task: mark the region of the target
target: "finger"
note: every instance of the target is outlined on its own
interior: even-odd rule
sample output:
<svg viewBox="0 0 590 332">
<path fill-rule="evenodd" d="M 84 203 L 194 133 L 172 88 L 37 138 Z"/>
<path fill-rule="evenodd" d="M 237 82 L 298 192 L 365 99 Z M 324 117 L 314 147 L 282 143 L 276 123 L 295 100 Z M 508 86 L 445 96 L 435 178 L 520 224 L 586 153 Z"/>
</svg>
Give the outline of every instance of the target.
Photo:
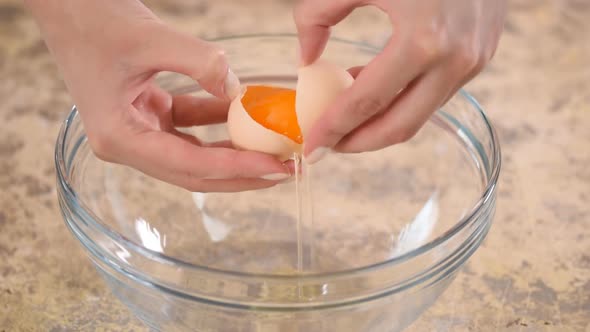
<svg viewBox="0 0 590 332">
<path fill-rule="evenodd" d="M 234 148 L 234 147 L 233 143 L 229 140 L 219 141 L 204 143 L 199 141 L 194 137 L 190 135 L 186 136 L 190 136 L 189 141 L 192 141 L 192 139 L 196 139 L 199 144 L 204 147 L 217 148 Z M 283 164 L 289 171 L 291 175 L 295 174 L 295 168 L 294 161 L 292 160 L 288 160 L 283 163 Z M 182 133 L 181 133 L 183 135 L 187 135 Z"/>
<path fill-rule="evenodd" d="M 449 76 L 446 71 L 440 69 L 427 73 L 422 77 L 398 98 L 387 112 L 370 120 L 339 142 L 335 150 L 343 152 L 357 152 L 377 150 L 394 144 L 403 142 L 413 137 L 434 112 L 440 107 L 451 90 L 448 83 Z"/>
<path fill-rule="evenodd" d="M 204 147 L 211 148 L 222 148 L 233 149 L 234 147 L 233 143 L 229 140 L 218 141 L 210 142 L 203 142 L 196 137 L 192 135 L 184 133 L 177 131 L 172 132 L 183 139 L 184 139 L 190 143 Z M 293 160 L 288 160 L 282 163 L 291 175 L 295 174 L 295 166 Z"/>
<path fill-rule="evenodd" d="M 314 125 L 307 138 L 304 153 L 307 158 L 317 147 L 324 151 L 333 147 L 345 136 L 372 117 L 389 108 L 396 95 L 410 83 L 432 66 L 431 60 L 413 56 L 416 52 L 413 43 L 400 40 L 399 36 L 393 38 L 383 51 L 378 55 L 359 73 L 352 86 L 335 101 L 332 106 L 325 111 Z"/>
<path fill-rule="evenodd" d="M 445 104 L 462 88 L 467 84 L 483 70 L 491 58 L 491 55 L 487 58 L 480 55 L 474 52 L 464 51 L 459 50 L 455 56 L 450 59 L 446 65 L 450 68 L 454 68 L 454 72 L 463 73 L 462 77 L 445 99 L 444 103 L 441 106 Z"/>
<path fill-rule="evenodd" d="M 189 95 L 182 95 L 173 97 L 172 108 L 172 115 L 175 126 L 182 127 L 186 127 L 198 125 L 204 125 L 221 123 L 226 121 L 229 108 L 229 101 L 224 100 L 217 98 L 197 97 Z"/>
<path fill-rule="evenodd" d="M 465 86 L 473 77 L 472 75 L 471 77 L 467 77 L 467 78 L 463 80 L 452 89 L 451 90 L 445 98 L 442 104 L 440 105 L 441 107 L 448 103 L 457 93 L 457 92 Z"/>
<path fill-rule="evenodd" d="M 298 3 L 294 10 L 294 18 L 297 29 L 300 46 L 300 51 L 301 65 L 306 65 L 314 62 L 322 54 L 330 35 L 330 27 L 337 24 L 352 12 L 356 5 L 353 1 L 326 1 L 304 0 Z"/>
<path fill-rule="evenodd" d="M 204 147 L 231 148 L 235 148 L 234 147 L 233 143 L 229 140 L 225 140 L 223 141 L 219 141 L 207 143 L 202 143 L 200 144 Z M 283 165 L 288 169 L 290 174 L 293 175 L 295 174 L 295 166 L 294 161 L 290 159 L 284 162 Z"/>
<path fill-rule="evenodd" d="M 290 177 L 290 170 L 274 157 L 262 153 L 238 151 L 232 149 L 201 147 L 192 143 L 188 140 L 167 132 L 150 131 L 137 134 L 124 140 L 126 143 L 119 148 L 118 161 L 154 177 L 186 188 L 197 189 L 204 179 L 210 180 L 255 179 L 280 181 Z"/>
<path fill-rule="evenodd" d="M 236 97 L 240 91 L 240 83 L 236 75 L 230 70 L 223 50 L 213 43 L 204 41 L 179 32 L 163 24 L 154 24 L 147 33 L 149 39 L 136 57 L 137 63 L 143 68 L 155 71 L 171 71 L 187 75 L 195 80 L 206 90 L 216 96 L 230 100 Z"/>
<path fill-rule="evenodd" d="M 268 188 L 281 183 L 277 181 L 270 181 L 258 179 L 238 179 L 234 180 L 200 180 L 190 184 L 191 185 L 180 186 L 192 192 L 238 192 Z M 179 179 L 178 183 L 185 183 L 183 179 Z"/>
</svg>

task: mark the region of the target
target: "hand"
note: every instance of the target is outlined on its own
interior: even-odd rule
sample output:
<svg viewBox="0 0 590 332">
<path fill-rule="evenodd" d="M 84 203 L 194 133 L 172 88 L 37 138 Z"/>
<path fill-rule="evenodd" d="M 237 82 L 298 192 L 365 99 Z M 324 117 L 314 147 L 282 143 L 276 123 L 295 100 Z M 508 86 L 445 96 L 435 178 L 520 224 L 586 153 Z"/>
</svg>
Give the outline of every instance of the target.
<svg viewBox="0 0 590 332">
<path fill-rule="evenodd" d="M 271 156 L 259 153 L 236 151 L 226 142 L 203 144 L 195 137 L 179 132 L 176 127 L 200 125 L 225 122 L 230 99 L 239 94 L 239 80 L 229 69 L 223 51 L 212 44 L 180 33 L 165 25 L 138 0 L 64 0 L 60 1 L 28 0 L 28 5 L 40 26 L 49 47 L 56 59 L 81 116 L 92 150 L 101 159 L 131 166 L 149 175 L 192 191 L 237 191 L 269 187 L 290 176 L 289 168 Z M 198 98 L 186 95 L 173 97 L 154 84 L 154 75 L 161 71 L 172 71 L 190 76 L 209 92 L 219 98 Z"/>
<path fill-rule="evenodd" d="M 318 120 L 306 139 L 305 154 L 311 162 L 317 161 L 331 149 L 343 152 L 358 152 L 375 150 L 408 140 L 415 134 L 434 112 L 456 93 L 461 87 L 482 70 L 484 66 L 493 56 L 502 30 L 506 9 L 506 0 L 330 0 L 304 0 L 299 2 L 294 15 L 299 34 L 302 63 L 308 64 L 316 60 L 322 53 L 329 37 L 330 27 L 341 21 L 358 6 L 373 5 L 387 13 L 394 28 L 394 32 L 386 47 L 368 65 L 348 70 L 357 78 L 354 83 Z"/>
</svg>

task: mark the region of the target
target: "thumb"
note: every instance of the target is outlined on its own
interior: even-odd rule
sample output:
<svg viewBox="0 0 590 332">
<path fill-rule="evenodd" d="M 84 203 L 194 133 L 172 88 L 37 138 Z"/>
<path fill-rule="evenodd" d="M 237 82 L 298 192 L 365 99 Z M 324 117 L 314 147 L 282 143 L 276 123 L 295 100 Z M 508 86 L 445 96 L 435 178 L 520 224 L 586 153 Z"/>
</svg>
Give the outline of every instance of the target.
<svg viewBox="0 0 590 332">
<path fill-rule="evenodd" d="M 356 5 L 356 1 L 330 1 L 300 0 L 294 10 L 294 19 L 298 33 L 300 48 L 300 65 L 307 65 L 312 63 L 320 57 L 324 50 L 329 38 L 331 27 L 337 24 L 350 14 L 354 9 Z"/>
<path fill-rule="evenodd" d="M 177 72 L 188 76 L 198 82 L 200 86 L 210 93 L 218 97 L 231 100 L 238 96 L 240 92 L 240 82 L 238 78 L 229 67 L 224 50 L 215 44 L 179 32 L 165 25 L 159 25 L 150 32 L 149 41 L 146 46 L 142 49 L 140 57 L 144 65 L 152 70 Z"/>
</svg>

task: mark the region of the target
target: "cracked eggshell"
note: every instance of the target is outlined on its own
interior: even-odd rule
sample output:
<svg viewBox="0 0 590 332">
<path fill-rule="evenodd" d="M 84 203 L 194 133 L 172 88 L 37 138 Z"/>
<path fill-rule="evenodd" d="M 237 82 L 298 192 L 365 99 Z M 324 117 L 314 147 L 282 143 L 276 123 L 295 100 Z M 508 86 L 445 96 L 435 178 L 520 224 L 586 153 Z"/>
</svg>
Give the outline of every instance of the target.
<svg viewBox="0 0 590 332">
<path fill-rule="evenodd" d="M 314 124 L 319 117 L 342 92 L 353 84 L 354 80 L 350 73 L 334 64 L 319 58 L 317 61 L 309 65 L 299 68 L 298 73 L 298 80 L 296 88 L 296 110 L 298 121 L 304 140 Z"/>
<path fill-rule="evenodd" d="M 238 149 L 261 152 L 273 155 L 283 161 L 290 159 L 295 152 L 300 152 L 302 146 L 284 136 L 264 127 L 253 119 L 244 108 L 241 100 L 245 92 L 245 88 L 241 95 L 236 98 L 231 102 L 228 114 L 227 127 L 230 138 L 234 146 Z"/>
</svg>

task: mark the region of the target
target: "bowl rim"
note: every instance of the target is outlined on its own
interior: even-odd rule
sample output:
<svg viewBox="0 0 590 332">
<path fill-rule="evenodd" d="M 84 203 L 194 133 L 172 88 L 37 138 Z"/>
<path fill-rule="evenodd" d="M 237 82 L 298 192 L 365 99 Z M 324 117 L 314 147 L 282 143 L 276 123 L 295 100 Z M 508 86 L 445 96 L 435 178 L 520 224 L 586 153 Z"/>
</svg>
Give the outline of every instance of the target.
<svg viewBox="0 0 590 332">
<path fill-rule="evenodd" d="M 481 211 L 485 209 L 490 201 L 494 199 L 501 167 L 501 156 L 500 143 L 496 132 L 488 117 L 481 106 L 474 97 L 461 88 L 458 92 L 471 106 L 473 111 L 478 112 L 484 122 L 492 143 L 491 148 L 492 166 L 487 177 L 488 181 L 478 200 L 467 214 L 450 228 L 436 238 L 418 247 L 412 249 L 398 256 L 368 265 L 347 269 L 329 272 L 316 272 L 288 275 L 282 275 L 266 273 L 256 273 L 222 269 L 193 264 L 177 258 L 143 247 L 106 226 L 78 196 L 70 183 L 68 175 L 69 168 L 66 164 L 71 164 L 73 158 L 66 158 L 65 151 L 66 141 L 73 122 L 79 117 L 77 107 L 73 106 L 69 114 L 63 122 L 57 138 L 54 157 L 58 188 L 64 195 L 69 206 L 74 206 L 86 225 L 105 235 L 111 240 L 135 251 L 143 256 L 165 264 L 172 264 L 178 267 L 192 271 L 203 272 L 235 277 L 252 279 L 309 281 L 326 278 L 336 278 L 374 271 L 394 266 L 421 255 L 449 240 L 456 234 L 460 232 L 478 217 Z M 244 34 L 220 37 L 208 40 L 214 42 L 260 38 L 289 38 L 296 39 L 298 35 L 289 33 L 278 33 L 274 34 Z M 363 48 L 372 53 L 376 54 L 381 50 L 377 47 L 363 42 L 358 42 L 331 36 L 331 41 Z"/>
</svg>

